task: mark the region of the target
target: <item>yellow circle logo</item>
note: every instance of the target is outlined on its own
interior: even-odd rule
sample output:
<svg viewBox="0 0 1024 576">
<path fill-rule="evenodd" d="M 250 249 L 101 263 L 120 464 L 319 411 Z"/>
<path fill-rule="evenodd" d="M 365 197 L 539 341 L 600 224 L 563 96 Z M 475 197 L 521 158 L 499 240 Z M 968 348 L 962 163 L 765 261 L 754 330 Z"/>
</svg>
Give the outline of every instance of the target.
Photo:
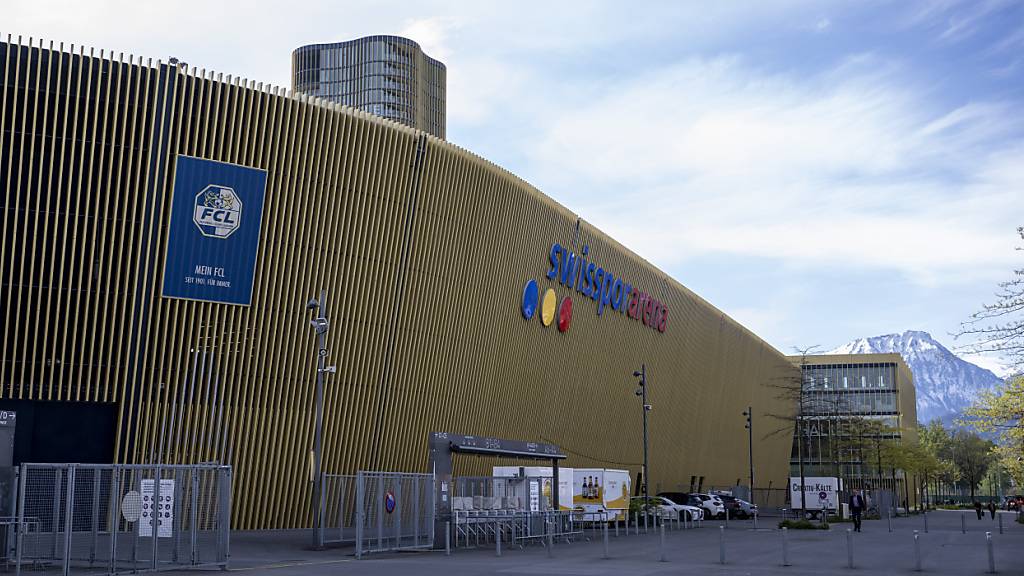
<svg viewBox="0 0 1024 576">
<path fill-rule="evenodd" d="M 544 326 L 550 326 L 554 320 L 557 301 L 557 298 L 554 290 L 550 288 L 545 291 L 542 301 L 541 310 L 541 319 Z"/>
</svg>

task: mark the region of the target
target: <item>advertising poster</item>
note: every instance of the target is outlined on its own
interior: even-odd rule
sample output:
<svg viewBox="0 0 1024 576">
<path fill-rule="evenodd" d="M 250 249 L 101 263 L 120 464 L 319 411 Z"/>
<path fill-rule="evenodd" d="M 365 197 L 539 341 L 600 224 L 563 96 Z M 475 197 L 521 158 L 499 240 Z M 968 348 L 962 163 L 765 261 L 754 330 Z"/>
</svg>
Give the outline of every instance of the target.
<svg viewBox="0 0 1024 576">
<path fill-rule="evenodd" d="M 167 297 L 242 305 L 250 305 L 259 242 L 267 174 L 264 170 L 185 156 L 177 156 L 171 213 L 164 267 L 162 295 Z"/>
<path fill-rule="evenodd" d="M 790 490 L 790 501 L 793 508 L 801 508 L 809 510 L 830 510 L 837 509 L 839 502 L 839 491 L 841 487 L 837 477 L 815 477 L 805 476 L 803 488 L 805 496 L 801 498 L 801 490 L 800 477 L 791 477 L 789 482 Z"/>
</svg>

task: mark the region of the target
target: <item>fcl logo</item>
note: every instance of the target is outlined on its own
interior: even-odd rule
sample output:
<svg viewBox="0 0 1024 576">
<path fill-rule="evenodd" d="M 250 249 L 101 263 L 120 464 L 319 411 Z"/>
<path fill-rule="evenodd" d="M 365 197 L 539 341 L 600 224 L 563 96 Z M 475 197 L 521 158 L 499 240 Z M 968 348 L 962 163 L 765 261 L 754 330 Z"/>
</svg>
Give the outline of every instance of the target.
<svg viewBox="0 0 1024 576">
<path fill-rule="evenodd" d="M 226 239 L 239 228 L 241 218 L 242 204 L 237 194 L 232 188 L 218 185 L 210 185 L 196 195 L 194 203 L 194 212 L 193 221 L 204 236 L 214 238 Z"/>
</svg>

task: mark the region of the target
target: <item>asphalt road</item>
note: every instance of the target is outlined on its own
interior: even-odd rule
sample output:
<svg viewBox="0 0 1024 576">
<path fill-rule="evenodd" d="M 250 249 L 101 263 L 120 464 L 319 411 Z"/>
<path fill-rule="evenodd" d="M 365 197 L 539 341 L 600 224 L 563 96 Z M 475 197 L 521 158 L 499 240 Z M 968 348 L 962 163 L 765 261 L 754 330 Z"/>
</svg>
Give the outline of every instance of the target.
<svg viewBox="0 0 1024 576">
<path fill-rule="evenodd" d="M 935 511 L 928 515 L 929 532 L 925 534 L 922 516 L 893 519 L 893 532 L 889 533 L 887 520 L 865 521 L 862 533 L 852 533 L 854 570 L 847 568 L 847 524 L 836 524 L 828 531 L 788 530 L 788 554 L 791 566 L 782 566 L 782 532 L 775 528 L 776 520 L 761 519 L 758 530 L 753 530 L 751 522 L 732 521 L 723 533 L 718 527 L 724 522 L 706 522 L 703 528 L 666 532 L 665 562 L 660 562 L 660 538 L 656 532 L 609 538 L 610 559 L 603 559 L 603 547 L 599 533 L 591 540 L 555 544 L 550 558 L 544 546 L 504 547 L 502 557 L 496 557 L 494 548 L 458 550 L 447 558 L 443 552 L 423 551 L 375 554 L 356 561 L 351 547 L 314 551 L 307 548 L 311 535 L 307 532 L 271 532 L 233 533 L 230 570 L 268 576 L 357 574 L 362 575 L 438 574 L 453 576 L 487 574 L 508 576 L 527 575 L 578 575 L 595 576 L 618 574 L 656 575 L 669 574 L 753 575 L 916 574 L 913 529 L 918 531 L 924 573 L 961 576 L 983 574 L 989 569 L 985 531 L 991 531 L 997 574 L 1024 575 L 1024 525 L 1014 523 L 1014 514 L 1004 513 L 1004 534 L 998 533 L 998 524 L 987 517 L 979 521 L 972 511 L 965 516 L 966 534 L 961 533 L 961 512 Z M 719 539 L 724 538 L 726 564 L 719 564 Z"/>
</svg>

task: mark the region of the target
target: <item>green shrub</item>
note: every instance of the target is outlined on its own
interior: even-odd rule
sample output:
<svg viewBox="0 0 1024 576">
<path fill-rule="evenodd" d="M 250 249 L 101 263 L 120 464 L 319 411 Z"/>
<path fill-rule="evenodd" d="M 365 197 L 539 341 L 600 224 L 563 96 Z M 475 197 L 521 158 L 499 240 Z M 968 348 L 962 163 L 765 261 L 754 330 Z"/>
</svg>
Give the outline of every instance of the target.
<svg viewBox="0 0 1024 576">
<path fill-rule="evenodd" d="M 852 522 L 852 518 L 841 518 L 835 515 L 830 515 L 827 519 L 827 523 L 835 523 Z"/>
<path fill-rule="evenodd" d="M 808 520 L 801 519 L 799 520 L 784 520 L 778 523 L 779 528 L 799 529 L 810 530 L 818 529 L 825 530 L 829 529 L 829 523 L 824 523 L 812 522 Z"/>
</svg>

